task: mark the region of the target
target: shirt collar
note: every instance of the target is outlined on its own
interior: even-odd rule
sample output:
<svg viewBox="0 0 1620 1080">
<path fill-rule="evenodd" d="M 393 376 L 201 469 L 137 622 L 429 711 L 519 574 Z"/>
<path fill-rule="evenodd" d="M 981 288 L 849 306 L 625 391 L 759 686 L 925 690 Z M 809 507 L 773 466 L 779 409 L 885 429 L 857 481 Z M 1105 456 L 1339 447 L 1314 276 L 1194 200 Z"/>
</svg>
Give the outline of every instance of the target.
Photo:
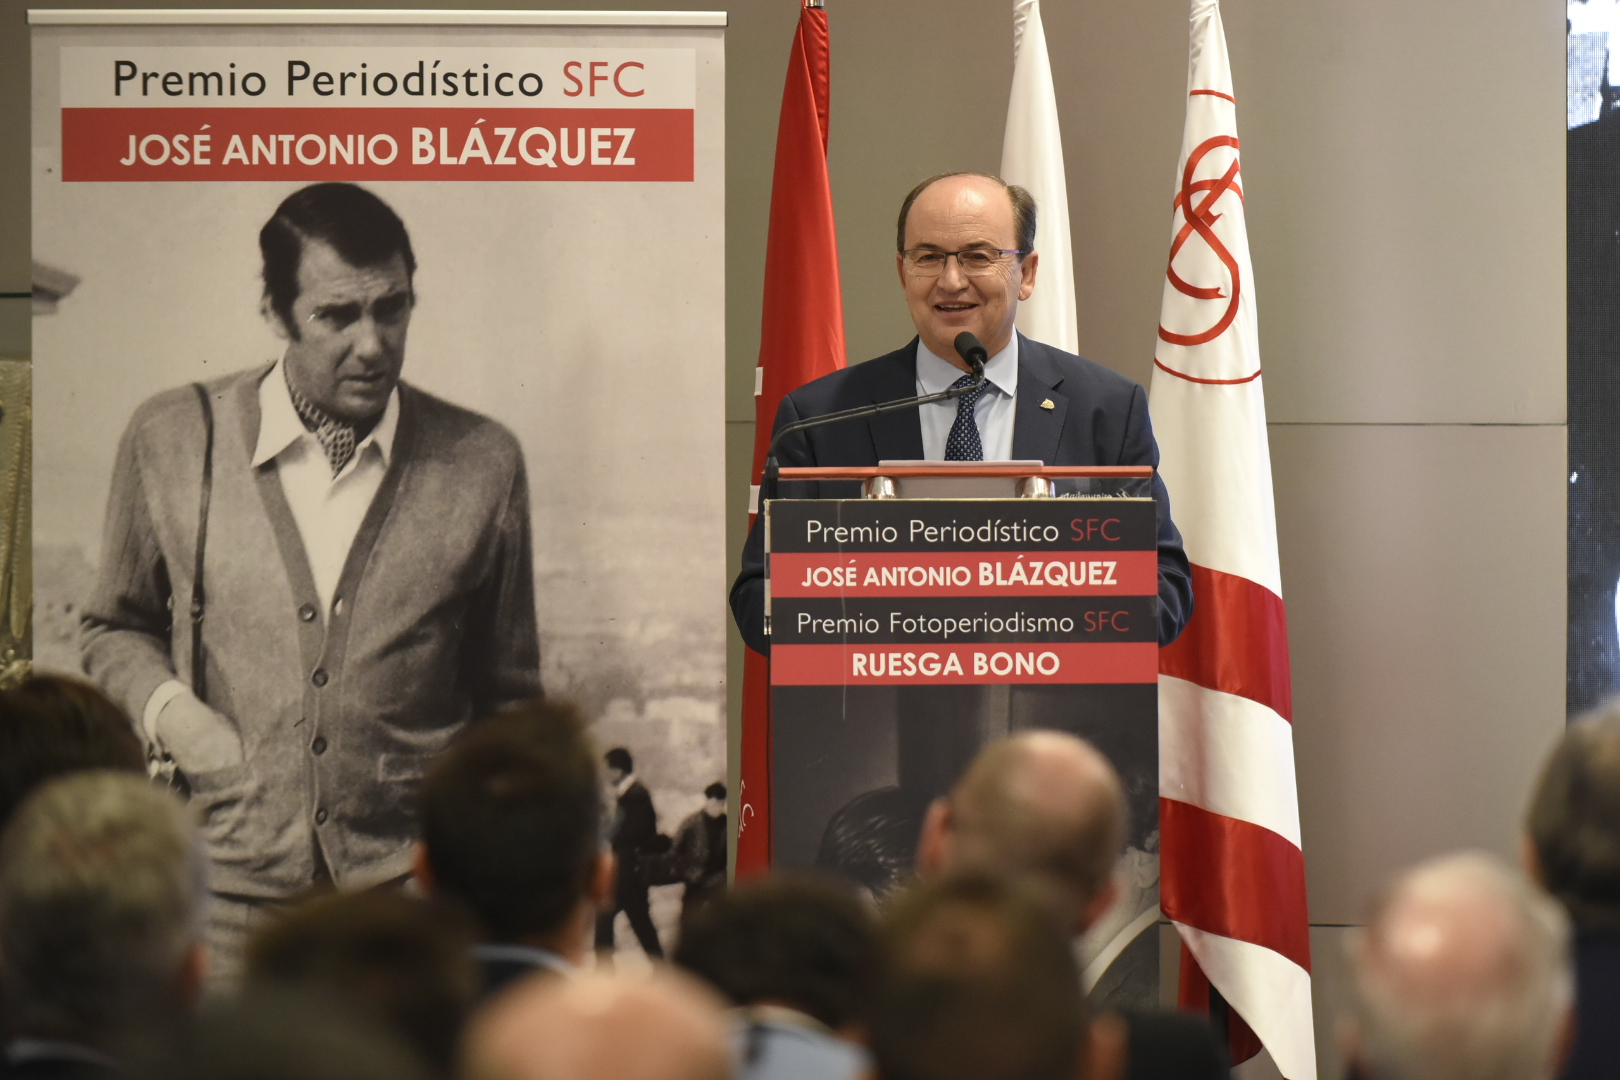
<svg viewBox="0 0 1620 1080">
<path fill-rule="evenodd" d="M 917 377 L 920 388 L 924 394 L 938 393 L 947 389 L 965 373 L 961 369 L 933 353 L 919 337 L 917 356 Z M 985 367 L 986 381 L 998 391 L 1010 397 L 1016 397 L 1018 370 L 1018 335 L 1015 331 L 1007 346 L 989 359 Z"/>
<path fill-rule="evenodd" d="M 804 1030 L 835 1038 L 835 1032 L 828 1026 L 806 1013 L 790 1007 L 759 1003 L 732 1009 L 733 1014 L 744 1023 Z"/>
<path fill-rule="evenodd" d="M 559 954 L 543 948 L 506 943 L 502 944 L 486 943 L 475 945 L 472 951 L 474 959 L 481 962 L 494 961 L 505 961 L 523 963 L 538 968 L 548 969 L 565 975 L 573 973 L 573 966 Z"/>
<path fill-rule="evenodd" d="M 621 797 L 629 790 L 631 786 L 638 782 L 637 776 L 633 772 L 626 775 L 615 787 L 616 794 Z"/>
<path fill-rule="evenodd" d="M 252 462 L 255 468 L 277 457 L 303 436 L 314 437 L 304 425 L 293 405 L 283 370 L 282 362 L 278 360 L 259 384 L 260 427 Z M 344 471 L 348 472 L 368 446 L 376 446 L 385 468 L 388 464 L 398 423 L 399 395 L 397 386 L 390 394 L 382 417 L 370 433 L 356 445 L 354 458 Z"/>
<path fill-rule="evenodd" d="M 4 1057 L 13 1067 L 39 1061 L 68 1061 L 102 1067 L 114 1071 L 119 1071 L 118 1063 L 106 1054 L 79 1043 L 20 1037 L 5 1046 Z"/>
</svg>

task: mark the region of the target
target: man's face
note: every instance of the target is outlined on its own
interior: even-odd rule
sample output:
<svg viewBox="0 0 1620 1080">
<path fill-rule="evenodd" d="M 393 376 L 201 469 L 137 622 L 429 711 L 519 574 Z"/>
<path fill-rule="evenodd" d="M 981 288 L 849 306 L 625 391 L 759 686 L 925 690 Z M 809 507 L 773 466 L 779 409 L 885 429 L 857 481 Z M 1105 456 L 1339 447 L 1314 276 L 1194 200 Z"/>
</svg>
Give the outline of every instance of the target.
<svg viewBox="0 0 1620 1080">
<path fill-rule="evenodd" d="M 624 770 L 612 765 L 606 767 L 606 774 L 610 783 L 616 786 L 629 774 Z"/>
<path fill-rule="evenodd" d="M 956 258 L 947 259 L 942 274 L 932 277 L 908 272 L 903 256 L 896 261 L 912 319 L 924 343 L 932 352 L 968 370 L 954 349 L 955 338 L 965 330 L 974 333 L 993 356 L 1011 341 L 1018 302 L 1032 294 L 1038 258 L 1032 253 L 1021 260 L 1010 258 L 985 276 L 968 277 Z M 1016 228 L 1010 197 L 1003 186 L 979 177 L 953 177 L 928 186 L 914 202 L 907 217 L 905 247 L 951 252 L 977 247 L 1002 250 L 1016 249 Z"/>
<path fill-rule="evenodd" d="M 311 241 L 305 245 L 298 269 L 299 293 L 291 308 L 291 327 L 272 319 L 289 342 L 284 360 L 290 384 L 320 409 L 337 418 L 355 423 L 381 414 L 400 377 L 413 301 L 410 277 L 402 255 L 395 253 L 389 261 L 371 267 L 353 267 L 325 242 Z"/>
<path fill-rule="evenodd" d="M 712 818 L 717 818 L 725 814 L 726 810 L 726 805 L 723 800 L 715 798 L 707 798 L 704 807 L 704 812 Z"/>
</svg>

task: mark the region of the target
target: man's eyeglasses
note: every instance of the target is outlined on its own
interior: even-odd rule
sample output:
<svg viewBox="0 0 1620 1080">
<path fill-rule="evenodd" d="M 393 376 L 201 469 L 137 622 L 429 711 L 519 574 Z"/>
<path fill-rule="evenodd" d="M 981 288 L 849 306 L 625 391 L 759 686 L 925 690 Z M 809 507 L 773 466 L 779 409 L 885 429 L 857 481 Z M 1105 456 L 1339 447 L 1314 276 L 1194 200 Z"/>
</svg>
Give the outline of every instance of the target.
<svg viewBox="0 0 1620 1080">
<path fill-rule="evenodd" d="M 1027 251 L 1012 249 L 996 249 L 985 247 L 976 247 L 957 251 L 944 251 L 932 248 L 911 248 L 902 252 L 903 265 L 909 273 L 923 277 L 933 277 L 942 275 L 949 259 L 955 257 L 963 273 L 970 277 L 986 276 L 1001 271 L 1015 258 L 1027 255 Z"/>
</svg>

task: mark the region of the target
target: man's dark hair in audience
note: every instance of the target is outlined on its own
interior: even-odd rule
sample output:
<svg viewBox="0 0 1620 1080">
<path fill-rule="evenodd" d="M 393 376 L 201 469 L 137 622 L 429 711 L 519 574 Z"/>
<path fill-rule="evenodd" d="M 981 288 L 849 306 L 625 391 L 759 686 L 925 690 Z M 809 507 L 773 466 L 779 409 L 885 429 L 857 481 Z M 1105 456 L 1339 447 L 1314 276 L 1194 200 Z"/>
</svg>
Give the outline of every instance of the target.
<svg viewBox="0 0 1620 1080">
<path fill-rule="evenodd" d="M 604 762 L 610 768 L 619 770 L 623 773 L 628 774 L 634 771 L 633 759 L 628 749 L 621 747 L 613 747 L 604 756 Z"/>
<path fill-rule="evenodd" d="M 1527 832 L 1535 857 L 1535 869 L 1544 887 L 1565 905 L 1579 930 L 1604 929 L 1620 931 L 1620 704 L 1571 725 L 1544 767 L 1527 812 Z"/>
<path fill-rule="evenodd" d="M 19 806 L 0 841 L 0 973 L 13 1041 L 5 1050 L 13 1075 L 103 1074 L 152 1040 L 164 1037 L 197 1002 L 207 965 L 201 930 L 207 893 L 207 862 L 195 824 L 183 802 L 139 776 L 108 771 L 86 771 L 48 781 Z"/>
<path fill-rule="evenodd" d="M 470 953 L 475 936 L 461 910 L 392 889 L 318 896 L 295 907 L 257 933 L 247 946 L 246 971 L 248 985 L 321 994 L 336 999 L 387 1028 L 402 1044 L 414 1048 L 437 1076 L 448 1077 L 454 1072 L 460 1032 L 477 994 L 480 979 Z"/>
<path fill-rule="evenodd" d="M 936 879 L 901 895 L 889 908 L 882 929 L 879 979 L 872 1012 L 870 1043 L 880 1080 L 1073 1080 L 1079 1073 L 1086 1027 L 1079 969 L 1065 928 L 1040 895 L 1004 878 L 973 874 Z"/>
<path fill-rule="evenodd" d="M 869 1059 L 856 1041 L 865 1035 L 876 967 L 876 928 L 873 913 L 847 882 L 803 876 L 773 875 L 749 881 L 710 901 L 684 924 L 674 961 L 714 986 L 740 1011 L 736 1080 L 854 1080 L 869 1073 Z"/>
<path fill-rule="evenodd" d="M 0 692 L 0 827 L 29 793 L 44 780 L 85 769 L 106 769 L 145 773 L 145 753 L 128 716 L 100 691 L 83 681 L 55 675 L 35 675 L 13 688 Z"/>
<path fill-rule="evenodd" d="M 520 947 L 509 954 L 483 956 L 486 992 L 536 966 L 578 965 L 589 950 L 584 938 L 612 886 L 613 862 L 602 841 L 603 803 L 596 758 L 576 708 L 564 703 L 538 700 L 469 726 L 431 768 L 420 794 L 422 845 L 417 861 L 417 877 L 429 892 L 461 903 L 477 918 L 484 943 Z M 513 958 L 526 949 L 535 956 Z"/>
<path fill-rule="evenodd" d="M 257 988 L 239 996 L 210 1001 L 178 1037 L 130 1071 L 131 1080 L 431 1080 L 419 1058 L 375 1024 L 346 1010 L 340 1003 L 320 995 Z"/>
<path fill-rule="evenodd" d="M 770 1003 L 800 1011 L 834 1031 L 864 1026 L 875 968 L 876 927 L 873 915 L 846 884 L 806 877 L 774 875 L 741 884 L 696 913 L 684 928 L 673 961 L 713 985 L 736 1007 Z"/>
<path fill-rule="evenodd" d="M 1571 724 L 1546 763 L 1531 798 L 1527 816 L 1527 869 L 1567 910 L 1575 929 L 1576 1033 L 1564 1078 L 1575 1080 L 1612 1076 L 1620 1066 L 1620 929 L 1620 704 L 1612 703 L 1599 712 Z"/>
</svg>

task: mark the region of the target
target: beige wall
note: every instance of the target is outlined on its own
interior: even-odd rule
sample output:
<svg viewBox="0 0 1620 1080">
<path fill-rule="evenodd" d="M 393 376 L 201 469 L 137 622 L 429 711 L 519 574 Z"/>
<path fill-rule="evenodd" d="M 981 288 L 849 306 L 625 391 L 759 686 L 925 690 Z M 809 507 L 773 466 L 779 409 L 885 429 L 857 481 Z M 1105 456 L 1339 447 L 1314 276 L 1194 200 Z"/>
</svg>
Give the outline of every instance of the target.
<svg viewBox="0 0 1620 1080">
<path fill-rule="evenodd" d="M 1400 864 L 1462 844 L 1510 853 L 1530 774 L 1563 720 L 1564 591 L 1563 8 L 1559 0 L 1360 0 L 1352 4 L 1229 0 L 1223 5 L 1234 71 L 1272 433 L 1282 563 L 1294 662 L 1299 783 L 1316 949 L 1332 954 L 1373 886 Z M 833 83 L 831 158 L 851 359 L 887 352 L 911 333 L 894 284 L 890 241 L 895 204 L 914 179 L 945 168 L 995 168 L 1011 68 L 1010 0 L 831 0 Z M 1144 381 L 1151 361 L 1186 76 L 1185 0 L 1047 1 L 1044 11 L 1065 138 L 1083 353 Z M 793 0 L 748 0 L 732 5 L 728 38 L 727 349 L 730 550 L 739 549 L 744 523 L 763 248 L 776 117 L 796 6 Z M 27 290 L 25 4 L 4 0 L 0 19 L 0 292 Z M 26 347 L 26 302 L 0 299 L 0 353 Z M 1318 961 L 1321 1033 L 1342 988 L 1336 954 Z M 705 4 L 568 2 L 569 7 L 699 7 Z"/>
</svg>

